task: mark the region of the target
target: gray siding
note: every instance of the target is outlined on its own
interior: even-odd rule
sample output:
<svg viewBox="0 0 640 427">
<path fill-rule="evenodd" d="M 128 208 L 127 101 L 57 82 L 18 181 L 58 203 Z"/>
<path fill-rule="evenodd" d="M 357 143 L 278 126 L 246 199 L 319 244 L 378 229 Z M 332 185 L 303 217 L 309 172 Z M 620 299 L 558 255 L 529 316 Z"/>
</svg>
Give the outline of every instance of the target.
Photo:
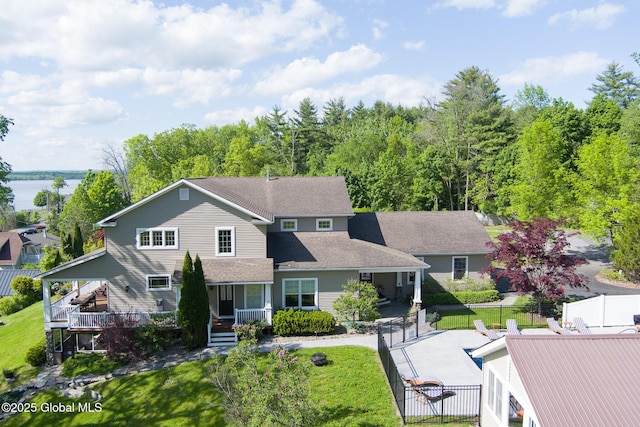
<svg viewBox="0 0 640 427">
<path fill-rule="evenodd" d="M 296 272 L 288 272 L 276 273 L 274 277 L 273 294 L 273 306 L 275 310 L 283 307 L 282 282 L 283 278 L 318 278 L 318 300 L 320 310 L 334 313 L 333 308 L 333 302 L 342 292 L 343 286 L 351 279 L 358 279 L 359 275 L 358 271 L 300 271 Z"/>
<path fill-rule="evenodd" d="M 425 262 L 432 267 L 425 271 L 436 280 L 440 282 L 452 278 L 452 261 L 454 257 L 453 255 L 445 255 L 437 256 L 431 255 L 429 256 L 424 256 Z M 480 274 L 478 272 L 483 268 L 489 265 L 489 260 L 483 255 L 465 255 L 455 255 L 455 257 L 462 256 L 468 256 L 468 268 L 469 276 L 473 278 L 480 278 Z"/>
<path fill-rule="evenodd" d="M 202 259 L 215 258 L 215 227 L 235 227 L 235 243 L 236 257 L 250 257 L 257 258 L 266 257 L 266 226 L 252 224 L 249 216 L 234 210 L 195 191 L 190 191 L 190 200 L 179 200 L 179 190 L 176 189 L 139 207 L 118 219 L 116 227 L 105 229 L 109 254 L 120 261 L 118 271 L 110 271 L 107 276 L 111 285 L 109 302 L 111 310 L 157 311 L 156 300 L 163 299 L 163 310 L 174 310 L 176 297 L 174 289 L 146 291 L 146 275 L 172 274 L 177 261 L 181 262 L 187 249 L 193 258 L 198 254 Z M 136 228 L 174 227 L 178 229 L 178 249 L 156 249 L 140 250 L 136 248 Z M 129 284 L 129 292 L 124 291 Z"/>
</svg>

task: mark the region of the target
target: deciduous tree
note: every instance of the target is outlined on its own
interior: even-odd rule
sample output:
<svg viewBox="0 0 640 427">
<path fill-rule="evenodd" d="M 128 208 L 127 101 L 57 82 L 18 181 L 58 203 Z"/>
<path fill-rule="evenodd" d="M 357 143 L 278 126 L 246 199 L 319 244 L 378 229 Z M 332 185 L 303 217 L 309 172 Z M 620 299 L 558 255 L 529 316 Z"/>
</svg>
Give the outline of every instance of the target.
<svg viewBox="0 0 640 427">
<path fill-rule="evenodd" d="M 482 274 L 491 274 L 496 282 L 502 279 L 508 280 L 511 291 L 517 291 L 519 295 L 531 294 L 538 302 L 538 310 L 541 312 L 543 298 L 557 299 L 564 297 L 566 287 L 576 288 L 587 287 L 588 281 L 587 277 L 576 272 L 577 267 L 585 263 L 585 259 L 577 256 L 568 254 L 565 249 L 570 245 L 568 239 L 571 235 L 560 228 L 562 220 L 553 221 L 542 217 L 537 217 L 529 221 L 516 221 L 510 224 L 512 230 L 497 236 L 497 243 L 490 243 L 491 251 L 487 256 L 493 261 L 490 266 L 482 270 Z"/>
<path fill-rule="evenodd" d="M 347 282 L 343 287 L 343 293 L 335 299 L 333 304 L 334 310 L 343 320 L 353 322 L 357 320 L 368 321 L 374 320 L 380 316 L 377 309 L 378 295 L 374 286 L 370 283 L 357 281 L 352 279 Z"/>
</svg>

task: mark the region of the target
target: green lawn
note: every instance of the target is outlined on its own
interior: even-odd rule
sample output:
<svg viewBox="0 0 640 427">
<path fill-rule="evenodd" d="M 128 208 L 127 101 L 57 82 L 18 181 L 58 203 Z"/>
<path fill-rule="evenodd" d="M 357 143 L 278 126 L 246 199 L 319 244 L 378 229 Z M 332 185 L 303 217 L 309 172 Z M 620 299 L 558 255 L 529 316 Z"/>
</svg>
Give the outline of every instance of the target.
<svg viewBox="0 0 640 427">
<path fill-rule="evenodd" d="M 5 368 L 12 369 L 16 371 L 17 380 L 10 387 L 6 382 L 2 376 L 0 376 L 0 392 L 6 391 L 10 388 L 25 382 L 34 377 L 40 370 L 33 367 L 23 360 L 28 349 L 38 342 L 44 335 L 43 308 L 43 303 L 39 302 L 11 315 L 3 316 L 0 319 L 5 323 L 0 328 L 0 371 Z"/>
<path fill-rule="evenodd" d="M 530 313 L 530 305 L 514 305 L 512 306 L 504 306 L 500 309 L 496 308 L 465 308 L 449 310 L 439 310 L 440 318 L 437 324 L 437 328 L 443 330 L 466 329 L 475 329 L 473 321 L 480 318 L 488 328 L 491 328 L 493 323 L 500 323 L 501 329 L 506 327 L 505 319 L 515 319 L 520 328 L 547 328 L 546 318 Z"/>
<path fill-rule="evenodd" d="M 102 425 L 225 426 L 219 396 L 209 378 L 208 360 L 183 364 L 176 367 L 117 379 L 94 386 L 95 390 L 103 396 L 100 412 L 79 412 L 79 403 L 86 403 L 90 400 L 70 400 L 53 391 L 42 393 L 31 400 L 38 410 L 33 414 L 22 414 L 12 417 L 5 425 L 67 425 L 71 426 Z M 320 351 L 326 354 L 331 363 L 322 367 L 313 367 L 311 381 L 312 399 L 318 406 L 316 426 L 402 426 L 401 418 L 396 414 L 395 404 L 376 351 L 367 348 L 346 346 L 297 350 L 296 354 L 302 358 L 309 358 L 311 354 Z M 47 404 L 70 405 L 75 402 L 73 413 L 47 412 L 40 409 Z"/>
</svg>

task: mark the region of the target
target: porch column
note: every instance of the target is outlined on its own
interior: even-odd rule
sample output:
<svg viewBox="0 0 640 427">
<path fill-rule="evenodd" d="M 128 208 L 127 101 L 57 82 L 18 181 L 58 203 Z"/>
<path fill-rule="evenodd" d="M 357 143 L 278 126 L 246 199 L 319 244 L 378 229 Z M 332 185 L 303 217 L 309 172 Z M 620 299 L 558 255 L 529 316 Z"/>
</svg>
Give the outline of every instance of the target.
<svg viewBox="0 0 640 427">
<path fill-rule="evenodd" d="M 397 272 L 396 275 L 396 289 L 395 296 L 396 300 L 402 300 L 404 296 L 403 293 L 403 272 Z"/>
<path fill-rule="evenodd" d="M 272 283 L 267 283 L 264 288 L 264 292 L 265 302 L 264 306 L 265 312 L 265 319 L 268 326 L 272 326 L 272 314 L 273 310 L 272 305 Z"/>
<path fill-rule="evenodd" d="M 420 309 L 421 309 L 422 304 L 421 289 L 422 278 L 421 277 L 421 271 L 420 269 L 415 271 L 414 293 L 413 300 L 413 304 L 415 308 Z"/>
<path fill-rule="evenodd" d="M 51 321 L 51 298 L 50 281 L 45 279 L 42 284 L 43 300 L 43 305 L 44 321 L 45 325 Z"/>
</svg>

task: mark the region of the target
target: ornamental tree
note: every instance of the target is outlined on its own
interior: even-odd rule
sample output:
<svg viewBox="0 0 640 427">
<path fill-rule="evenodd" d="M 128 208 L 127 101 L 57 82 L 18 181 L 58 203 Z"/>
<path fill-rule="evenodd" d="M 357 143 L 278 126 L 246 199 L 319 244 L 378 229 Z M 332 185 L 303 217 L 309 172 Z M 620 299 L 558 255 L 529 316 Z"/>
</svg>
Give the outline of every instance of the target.
<svg viewBox="0 0 640 427">
<path fill-rule="evenodd" d="M 353 322 L 357 320 L 369 321 L 374 320 L 380 316 L 377 310 L 378 296 L 376 289 L 371 283 L 365 282 L 361 282 L 351 279 L 343 287 L 343 294 L 336 298 L 333 304 L 334 309 L 340 318 Z"/>
<path fill-rule="evenodd" d="M 587 288 L 588 278 L 582 274 L 576 273 L 577 267 L 587 262 L 584 258 L 566 253 L 565 249 L 569 246 L 568 238 L 576 233 L 570 234 L 559 228 L 562 224 L 562 220 L 553 221 L 543 217 L 536 217 L 529 221 L 516 221 L 510 224 L 512 231 L 497 236 L 497 243 L 488 243 L 493 250 L 487 255 L 493 262 L 490 266 L 482 270 L 482 274 L 490 274 L 496 282 L 502 279 L 508 280 L 511 291 L 517 291 L 519 295 L 532 295 L 538 302 L 538 312 L 541 312 L 543 298 L 557 299 L 565 296 L 565 287 L 580 288 Z"/>
</svg>

